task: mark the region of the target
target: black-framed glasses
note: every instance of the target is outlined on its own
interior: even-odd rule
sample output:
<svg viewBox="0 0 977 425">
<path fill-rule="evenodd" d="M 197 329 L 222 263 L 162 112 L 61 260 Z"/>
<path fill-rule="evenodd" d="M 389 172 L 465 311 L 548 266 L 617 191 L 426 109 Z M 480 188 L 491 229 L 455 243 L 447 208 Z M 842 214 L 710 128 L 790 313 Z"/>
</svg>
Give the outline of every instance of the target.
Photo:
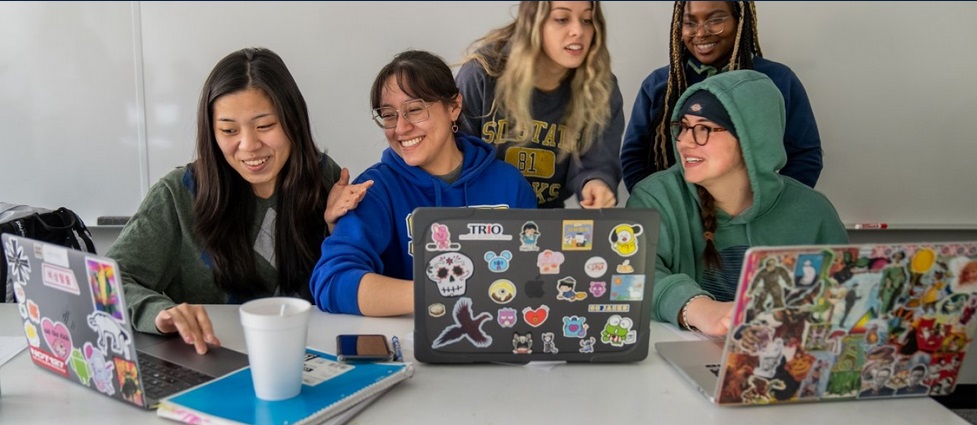
<svg viewBox="0 0 977 425">
<path fill-rule="evenodd" d="M 379 127 L 386 129 L 391 129 L 397 126 L 398 116 L 402 115 L 406 121 L 412 124 L 416 124 L 425 121 L 430 118 L 428 108 L 432 105 L 420 99 L 413 99 L 403 103 L 400 109 L 395 109 L 391 107 L 383 107 L 373 109 L 373 119 Z"/>
<path fill-rule="evenodd" d="M 690 126 L 683 122 L 674 121 L 670 123 L 671 135 L 677 141 L 685 131 L 690 129 L 692 130 L 693 140 L 698 146 L 704 146 L 708 143 L 709 137 L 712 132 L 724 132 L 729 130 L 721 127 L 711 127 L 701 123 Z"/>
<path fill-rule="evenodd" d="M 723 17 L 711 18 L 700 24 L 690 21 L 682 21 L 682 34 L 687 37 L 691 37 L 696 35 L 700 27 L 704 29 L 706 35 L 719 35 L 725 30 L 725 22 L 731 17 L 728 15 Z"/>
</svg>

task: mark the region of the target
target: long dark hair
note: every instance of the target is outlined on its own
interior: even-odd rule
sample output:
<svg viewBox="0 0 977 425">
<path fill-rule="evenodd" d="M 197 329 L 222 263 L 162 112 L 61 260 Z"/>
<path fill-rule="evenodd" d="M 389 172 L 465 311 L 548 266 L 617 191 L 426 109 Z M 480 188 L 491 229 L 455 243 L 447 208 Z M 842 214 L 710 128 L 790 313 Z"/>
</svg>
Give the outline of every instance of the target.
<svg viewBox="0 0 977 425">
<path fill-rule="evenodd" d="M 674 157 L 669 128 L 672 113 L 678 100 L 688 86 L 685 70 L 685 65 L 691 56 L 682 39 L 682 25 L 686 1 L 676 1 L 673 8 L 669 45 L 670 59 L 666 89 L 662 108 L 658 110 L 653 120 L 653 131 L 651 155 L 649 159 L 656 170 L 665 170 L 674 163 Z M 729 70 L 744 69 L 753 69 L 753 55 L 762 57 L 758 36 L 755 6 L 753 1 L 730 2 L 732 16 L 737 20 L 736 36 L 728 67 Z"/>
<path fill-rule="evenodd" d="M 278 273 L 278 287 L 282 295 L 298 295 L 309 298 L 308 280 L 312 269 L 320 254 L 319 248 L 326 232 L 323 216 L 327 192 L 320 167 L 321 153 L 315 145 L 311 132 L 306 103 L 295 81 L 281 58 L 274 52 L 261 48 L 246 48 L 230 54 L 217 63 L 205 83 L 199 100 L 197 126 L 196 161 L 192 164 L 196 185 L 193 213 L 195 219 L 194 234 L 211 262 L 217 287 L 244 300 L 260 296 L 263 286 L 258 275 L 250 228 L 255 218 L 254 204 L 257 200 L 251 184 L 243 179 L 227 162 L 217 144 L 212 116 L 214 102 L 223 95 L 256 88 L 269 97 L 291 145 L 291 153 L 279 174 L 276 185 L 275 261 Z"/>
</svg>

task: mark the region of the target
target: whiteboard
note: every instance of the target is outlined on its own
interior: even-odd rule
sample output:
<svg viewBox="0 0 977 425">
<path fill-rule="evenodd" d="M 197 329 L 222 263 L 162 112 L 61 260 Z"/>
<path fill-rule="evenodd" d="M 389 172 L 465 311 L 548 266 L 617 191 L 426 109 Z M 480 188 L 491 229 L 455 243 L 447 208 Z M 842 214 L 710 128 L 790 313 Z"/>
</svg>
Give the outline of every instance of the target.
<svg viewBox="0 0 977 425">
<path fill-rule="evenodd" d="M 515 2 L 257 2 L 5 3 L 0 5 L 0 122 L 6 131 L 0 142 L 1 200 L 48 207 L 67 206 L 79 212 L 89 225 L 103 215 L 132 215 L 151 184 L 173 168 L 193 160 L 195 110 L 200 88 L 213 65 L 227 53 L 248 46 L 268 47 L 282 56 L 308 100 L 316 143 L 355 175 L 378 160 L 387 142 L 370 119 L 368 93 L 375 74 L 395 54 L 407 48 L 428 49 L 456 65 L 471 41 L 511 20 Z M 977 3 L 763 2 L 757 4 L 761 45 L 766 57 L 792 67 L 808 90 L 822 137 L 825 167 L 817 188 L 832 200 L 846 224 L 886 222 L 892 228 L 977 228 L 977 193 L 972 165 L 977 161 L 977 137 L 971 123 L 977 119 L 977 84 L 971 75 L 976 67 Z M 604 2 L 613 70 L 619 79 L 627 118 L 642 79 L 654 69 L 666 64 L 671 2 Z"/>
</svg>

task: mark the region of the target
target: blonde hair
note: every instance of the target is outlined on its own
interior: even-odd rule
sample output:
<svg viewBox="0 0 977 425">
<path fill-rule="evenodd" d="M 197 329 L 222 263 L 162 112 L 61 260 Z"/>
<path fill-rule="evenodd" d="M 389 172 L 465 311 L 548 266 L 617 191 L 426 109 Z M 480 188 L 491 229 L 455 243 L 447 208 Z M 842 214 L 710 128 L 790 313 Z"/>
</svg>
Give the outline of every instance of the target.
<svg viewBox="0 0 977 425">
<path fill-rule="evenodd" d="M 524 1 L 519 4 L 516 20 L 507 26 L 493 30 L 470 46 L 465 62 L 475 60 L 490 77 L 497 79 L 493 106 L 486 116 L 501 113 L 506 114 L 510 127 L 510 138 L 526 144 L 533 133 L 533 122 L 531 111 L 534 79 L 539 61 L 544 55 L 541 29 L 549 15 L 551 8 L 551 1 L 537 2 Z M 571 98 L 563 119 L 567 127 L 565 148 L 569 153 L 583 153 L 590 147 L 610 120 L 610 100 L 613 87 L 609 53 L 606 46 L 605 21 L 598 1 L 593 1 L 594 38 L 586 58 L 580 68 L 571 70 Z"/>
</svg>

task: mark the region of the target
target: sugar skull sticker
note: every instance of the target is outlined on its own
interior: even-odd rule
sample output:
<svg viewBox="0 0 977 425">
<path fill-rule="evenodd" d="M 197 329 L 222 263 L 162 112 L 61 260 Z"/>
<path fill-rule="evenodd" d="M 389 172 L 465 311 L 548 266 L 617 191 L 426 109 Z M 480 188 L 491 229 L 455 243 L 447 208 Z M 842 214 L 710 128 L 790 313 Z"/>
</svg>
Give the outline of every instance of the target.
<svg viewBox="0 0 977 425">
<path fill-rule="evenodd" d="M 466 290 L 466 282 L 472 276 L 474 269 L 474 265 L 470 258 L 460 253 L 452 252 L 438 255 L 431 260 L 427 268 L 427 275 L 430 280 L 436 284 L 441 295 L 445 297 L 457 297 L 465 294 Z"/>
</svg>

